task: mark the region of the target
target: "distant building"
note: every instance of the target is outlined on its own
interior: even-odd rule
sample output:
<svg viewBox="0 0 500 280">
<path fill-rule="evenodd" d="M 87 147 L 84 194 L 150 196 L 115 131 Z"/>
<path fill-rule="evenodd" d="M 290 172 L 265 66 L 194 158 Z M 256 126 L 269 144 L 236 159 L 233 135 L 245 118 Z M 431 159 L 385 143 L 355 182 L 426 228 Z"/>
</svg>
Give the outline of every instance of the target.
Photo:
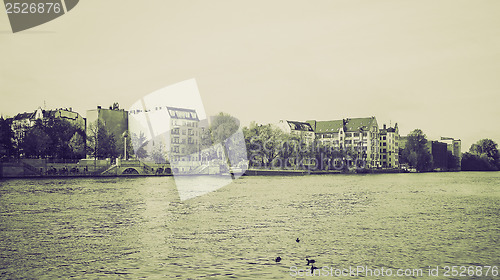
<svg viewBox="0 0 500 280">
<path fill-rule="evenodd" d="M 427 145 L 432 156 L 433 168 L 433 170 L 443 171 L 448 170 L 448 158 L 447 145 L 448 144 L 437 141 L 428 141 Z"/>
<path fill-rule="evenodd" d="M 40 107 L 33 112 L 27 113 L 27 112 L 18 114 L 13 117 L 11 122 L 11 126 L 14 133 L 14 137 L 17 144 L 24 138 L 27 130 L 35 125 L 35 124 L 39 119 L 42 123 L 46 123 L 52 119 L 61 119 L 67 121 L 76 127 L 81 129 L 85 129 L 85 119 L 78 113 L 73 111 L 72 108 L 61 108 L 50 110 L 43 110 Z"/>
<path fill-rule="evenodd" d="M 170 125 L 171 129 L 170 134 L 170 140 L 167 144 L 167 150 L 170 151 L 171 161 L 200 161 L 199 155 L 201 142 L 201 134 L 200 121 L 198 115 L 195 110 L 191 109 L 170 107 L 166 107 L 170 118 Z"/>
<path fill-rule="evenodd" d="M 295 135 L 297 136 L 307 144 L 311 144 L 315 139 L 315 133 L 313 129 L 310 124 L 306 122 L 292 121 L 284 120 L 280 120 L 278 124 L 278 127 L 283 131 L 288 134 Z"/>
<path fill-rule="evenodd" d="M 121 151 L 123 148 L 123 138 L 124 132 L 128 131 L 128 112 L 123 109 L 119 109 L 118 106 L 111 107 L 108 109 L 104 109 L 98 105 L 96 109 L 88 110 L 87 111 L 86 132 L 88 137 L 91 132 L 91 128 L 97 124 L 97 121 L 101 122 L 105 127 L 107 131 L 113 135 L 116 142 L 118 151 Z"/>
<path fill-rule="evenodd" d="M 342 149 L 352 153 L 357 153 L 358 158 L 360 158 L 366 161 L 366 167 L 380 167 L 379 142 L 379 130 L 376 118 L 374 117 L 369 117 L 365 118 L 349 118 L 340 120 L 324 121 L 308 120 L 307 123 L 309 123 L 314 130 L 316 139 L 323 144 L 332 146 L 335 148 Z"/>
<path fill-rule="evenodd" d="M 399 131 L 397 122 L 394 127 L 387 128 L 385 124 L 384 124 L 382 129 L 379 130 L 380 150 L 380 163 L 383 168 L 399 168 Z"/>
<path fill-rule="evenodd" d="M 462 156 L 461 149 L 461 141 L 460 139 L 456 139 L 449 137 L 441 137 L 441 141 L 447 144 L 447 148 L 449 152 L 450 151 L 452 155 L 456 157 L 458 161 L 458 168 L 460 171 L 461 167 L 461 160 Z"/>
</svg>

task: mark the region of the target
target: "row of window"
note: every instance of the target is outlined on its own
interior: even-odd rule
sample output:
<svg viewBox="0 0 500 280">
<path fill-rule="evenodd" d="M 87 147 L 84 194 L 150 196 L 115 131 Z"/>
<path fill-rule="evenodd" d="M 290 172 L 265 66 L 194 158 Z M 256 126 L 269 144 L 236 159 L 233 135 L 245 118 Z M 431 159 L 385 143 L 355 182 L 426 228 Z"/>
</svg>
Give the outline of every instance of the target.
<svg viewBox="0 0 500 280">
<path fill-rule="evenodd" d="M 179 137 L 174 137 L 171 139 L 171 143 L 178 144 L 185 144 L 186 142 L 186 138 L 182 138 L 182 139 Z M 196 139 L 191 138 L 193 137 L 188 137 L 187 139 L 187 143 L 190 144 L 198 144 L 198 140 Z"/>
<path fill-rule="evenodd" d="M 321 138 L 337 138 L 339 133 L 323 133 L 322 135 L 321 133 Z M 349 132 L 345 133 L 345 135 L 346 138 L 354 137 L 358 137 L 362 134 L 358 132 Z M 362 135 L 367 138 L 368 134 L 367 132 L 363 132 Z M 341 132 L 340 134 L 342 134 Z"/>
<path fill-rule="evenodd" d="M 174 135 L 179 135 L 181 134 L 183 135 L 196 136 L 194 135 L 198 136 L 198 131 L 194 131 L 193 129 L 186 129 L 188 130 L 178 128 L 174 128 L 171 130 L 171 134 Z"/>
<path fill-rule="evenodd" d="M 200 124 L 196 121 L 188 121 L 184 120 L 172 119 L 172 125 L 175 126 L 181 126 L 194 127 L 198 127 L 199 125 Z"/>
<path fill-rule="evenodd" d="M 385 160 L 387 159 L 390 163 L 392 161 L 392 157 L 389 157 L 385 155 L 380 155 L 380 159 Z M 395 163 L 396 162 L 399 160 L 395 159 Z"/>
<path fill-rule="evenodd" d="M 179 110 L 175 110 L 169 109 L 169 113 L 171 117 L 175 117 L 181 119 L 197 119 L 197 113 L 195 112 Z M 140 110 L 142 109 L 138 109 L 134 110 L 130 110 L 128 113 L 129 115 L 142 113 L 143 112 L 149 112 L 153 109 Z M 154 111 L 158 111 L 163 109 L 167 109 L 166 105 L 165 107 L 160 106 L 158 107 L 154 107 Z"/>
</svg>

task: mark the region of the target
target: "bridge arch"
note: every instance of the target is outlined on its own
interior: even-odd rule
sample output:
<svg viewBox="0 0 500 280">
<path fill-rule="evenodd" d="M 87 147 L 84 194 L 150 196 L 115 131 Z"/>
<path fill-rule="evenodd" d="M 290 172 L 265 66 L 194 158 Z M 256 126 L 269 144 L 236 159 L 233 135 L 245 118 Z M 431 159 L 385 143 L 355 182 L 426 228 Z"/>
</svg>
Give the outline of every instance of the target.
<svg viewBox="0 0 500 280">
<path fill-rule="evenodd" d="M 121 174 L 125 174 L 136 175 L 140 174 L 138 170 L 137 169 L 132 167 L 129 167 L 124 170 L 123 170 Z"/>
</svg>

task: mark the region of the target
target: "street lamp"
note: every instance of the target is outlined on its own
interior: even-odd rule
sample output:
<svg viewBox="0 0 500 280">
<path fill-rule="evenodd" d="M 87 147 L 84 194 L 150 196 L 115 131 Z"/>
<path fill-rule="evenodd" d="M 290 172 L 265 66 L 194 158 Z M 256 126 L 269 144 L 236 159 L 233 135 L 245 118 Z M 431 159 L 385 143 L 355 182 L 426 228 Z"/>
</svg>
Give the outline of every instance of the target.
<svg viewBox="0 0 500 280">
<path fill-rule="evenodd" d="M 127 144 L 128 130 L 126 131 L 122 134 L 122 136 L 124 139 L 124 160 L 127 160 Z"/>
</svg>

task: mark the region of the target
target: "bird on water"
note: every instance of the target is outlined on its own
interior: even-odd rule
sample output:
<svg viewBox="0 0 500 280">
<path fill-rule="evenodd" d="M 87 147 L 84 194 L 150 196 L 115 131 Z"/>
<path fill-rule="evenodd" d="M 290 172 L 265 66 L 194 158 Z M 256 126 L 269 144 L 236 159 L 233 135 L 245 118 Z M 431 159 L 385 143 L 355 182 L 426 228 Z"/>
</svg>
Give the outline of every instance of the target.
<svg viewBox="0 0 500 280">
<path fill-rule="evenodd" d="M 312 259 L 311 260 L 307 258 L 306 257 L 307 265 L 312 264 L 314 264 L 316 261 Z"/>
<path fill-rule="evenodd" d="M 277 263 L 281 261 L 281 257 L 279 255 L 275 260 L 276 264 Z"/>
<path fill-rule="evenodd" d="M 298 239 L 297 237 L 296 242 L 299 243 L 300 241 L 299 237 Z"/>
<path fill-rule="evenodd" d="M 311 265 L 311 274 L 314 274 L 314 270 L 319 268 L 313 265 Z"/>
</svg>

